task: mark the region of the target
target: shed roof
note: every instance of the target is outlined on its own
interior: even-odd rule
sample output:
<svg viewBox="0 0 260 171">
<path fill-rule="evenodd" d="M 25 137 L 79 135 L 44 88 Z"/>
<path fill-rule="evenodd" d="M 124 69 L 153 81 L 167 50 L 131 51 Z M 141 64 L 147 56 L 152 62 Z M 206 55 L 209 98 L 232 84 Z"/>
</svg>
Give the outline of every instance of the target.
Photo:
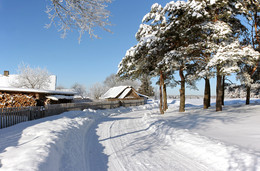
<svg viewBox="0 0 260 171">
<path fill-rule="evenodd" d="M 108 90 L 102 97 L 101 95 L 101 99 L 117 98 L 122 99 L 126 97 L 131 90 L 135 90 L 130 86 L 116 86 L 118 87 L 113 87 Z"/>
<path fill-rule="evenodd" d="M 121 99 L 125 98 L 132 89 L 133 88 L 129 87 L 127 88 L 126 88 L 118 98 Z"/>
</svg>

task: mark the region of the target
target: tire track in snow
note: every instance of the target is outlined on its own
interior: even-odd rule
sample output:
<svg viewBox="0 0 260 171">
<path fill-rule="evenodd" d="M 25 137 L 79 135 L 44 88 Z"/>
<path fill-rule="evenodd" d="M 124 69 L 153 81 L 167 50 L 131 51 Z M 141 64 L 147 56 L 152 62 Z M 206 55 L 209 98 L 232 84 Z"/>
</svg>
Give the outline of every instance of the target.
<svg viewBox="0 0 260 171">
<path fill-rule="evenodd" d="M 112 166 L 112 168 L 117 168 L 117 169 L 122 171 L 126 171 L 125 167 L 124 166 L 121 162 L 122 161 L 117 159 L 119 158 L 117 151 L 116 153 L 116 149 L 114 148 L 116 144 L 112 143 L 115 141 L 107 141 L 109 146 L 113 148 L 112 152 L 113 156 L 112 154 L 113 159 L 111 160 Z M 111 137 L 108 139 L 110 139 L 114 136 L 113 131 L 113 127 L 116 122 L 116 119 L 114 122 L 113 120 L 109 128 L 107 134 L 108 132 L 107 136 Z"/>
<path fill-rule="evenodd" d="M 105 148 L 103 152 L 109 156 L 108 163 L 108 170 L 201 170 L 209 170 L 208 168 L 184 155 L 179 152 L 173 148 L 167 142 L 164 138 L 160 139 L 153 129 L 143 123 L 142 118 L 141 118 L 145 112 L 141 110 L 127 113 L 116 116 L 110 117 L 110 121 L 100 123 L 97 132 L 100 137 L 99 139 L 101 143 Z"/>
</svg>

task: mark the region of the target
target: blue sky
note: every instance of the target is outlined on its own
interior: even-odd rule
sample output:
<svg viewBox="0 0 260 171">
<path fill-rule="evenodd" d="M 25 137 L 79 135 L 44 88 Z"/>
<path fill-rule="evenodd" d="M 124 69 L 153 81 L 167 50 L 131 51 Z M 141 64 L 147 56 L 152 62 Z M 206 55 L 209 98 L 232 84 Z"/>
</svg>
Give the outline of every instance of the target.
<svg viewBox="0 0 260 171">
<path fill-rule="evenodd" d="M 117 72 L 117 67 L 125 53 L 130 47 L 136 44 L 135 34 L 137 31 L 144 15 L 149 12 L 151 5 L 157 2 L 165 6 L 165 1 L 147 0 L 115 0 L 109 5 L 108 9 L 111 13 L 110 21 L 113 25 L 108 28 L 112 30 L 112 34 L 96 28 L 96 33 L 102 39 L 90 39 L 87 34 L 84 35 L 80 44 L 78 42 L 78 32 L 75 30 L 69 33 L 65 39 L 60 38 L 60 34 L 53 25 L 49 30 L 43 27 L 50 22 L 45 12 L 46 6 L 51 0 L 0 0 L 0 66 L 0 73 L 2 74 L 4 70 L 9 70 L 11 74 L 16 74 L 18 65 L 23 62 L 33 67 L 38 67 L 45 68 L 52 74 L 57 75 L 57 85 L 61 85 L 69 88 L 76 82 L 89 87 L 97 82 L 103 82 L 107 76 Z M 200 82 L 198 86 L 200 90 L 195 92 L 187 90 L 187 94 L 203 94 L 204 83 Z M 169 91 L 169 94 L 178 94 L 178 87 Z M 215 87 L 215 81 L 212 79 L 212 86 Z M 215 94 L 214 89 L 211 93 Z"/>
</svg>

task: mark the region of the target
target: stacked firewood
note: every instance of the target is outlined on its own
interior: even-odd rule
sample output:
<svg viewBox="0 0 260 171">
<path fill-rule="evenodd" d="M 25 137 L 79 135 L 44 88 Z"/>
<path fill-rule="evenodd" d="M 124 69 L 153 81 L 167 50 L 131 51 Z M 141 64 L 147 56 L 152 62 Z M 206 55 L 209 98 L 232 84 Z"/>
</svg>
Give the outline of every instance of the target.
<svg viewBox="0 0 260 171">
<path fill-rule="evenodd" d="M 32 94 L 27 95 L 19 93 L 14 94 L 2 93 L 0 91 L 0 108 L 15 107 L 21 107 L 32 106 L 36 106 L 36 101 Z"/>
</svg>

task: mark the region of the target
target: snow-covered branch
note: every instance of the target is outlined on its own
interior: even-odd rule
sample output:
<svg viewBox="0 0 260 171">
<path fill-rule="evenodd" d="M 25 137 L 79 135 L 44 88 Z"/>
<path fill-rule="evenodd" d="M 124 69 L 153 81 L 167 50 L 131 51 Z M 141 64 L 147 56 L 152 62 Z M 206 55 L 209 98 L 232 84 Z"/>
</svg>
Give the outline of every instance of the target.
<svg viewBox="0 0 260 171">
<path fill-rule="evenodd" d="M 111 0 L 51 0 L 51 4 L 47 6 L 46 12 L 51 22 L 45 27 L 49 28 L 53 23 L 57 26 L 59 31 L 62 31 L 62 38 L 64 38 L 69 30 L 77 29 L 79 33 L 79 43 L 82 36 L 86 31 L 91 37 L 99 38 L 94 32 L 94 28 L 98 27 L 103 29 L 107 31 L 111 31 L 105 27 L 110 24 L 108 20 L 110 13 L 109 11 L 105 9 L 107 7 L 107 3 L 111 3 Z"/>
</svg>

